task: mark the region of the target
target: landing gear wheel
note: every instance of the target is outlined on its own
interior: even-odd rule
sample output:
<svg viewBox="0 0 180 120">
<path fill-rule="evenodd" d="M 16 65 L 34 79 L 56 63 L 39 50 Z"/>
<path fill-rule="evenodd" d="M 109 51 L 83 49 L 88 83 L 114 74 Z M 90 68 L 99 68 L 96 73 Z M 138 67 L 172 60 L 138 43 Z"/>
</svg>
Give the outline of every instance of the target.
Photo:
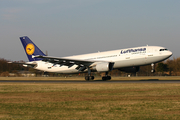
<svg viewBox="0 0 180 120">
<path fill-rule="evenodd" d="M 86 81 L 93 80 L 94 80 L 94 76 L 86 76 L 85 79 Z"/>
<path fill-rule="evenodd" d="M 94 76 L 90 76 L 90 79 L 93 80 L 94 80 Z"/>
<path fill-rule="evenodd" d="M 88 67 L 87 66 L 88 72 L 88 76 L 85 76 L 85 80 L 87 81 L 92 80 L 94 80 L 94 76 L 91 76 L 91 69 Z"/>
<path fill-rule="evenodd" d="M 89 76 L 85 76 L 85 80 L 88 81 L 89 81 Z"/>
<path fill-rule="evenodd" d="M 151 73 L 155 73 L 155 69 L 154 71 L 152 68 Z"/>
<path fill-rule="evenodd" d="M 107 79 L 110 80 L 111 80 L 111 76 L 107 76 Z"/>
</svg>

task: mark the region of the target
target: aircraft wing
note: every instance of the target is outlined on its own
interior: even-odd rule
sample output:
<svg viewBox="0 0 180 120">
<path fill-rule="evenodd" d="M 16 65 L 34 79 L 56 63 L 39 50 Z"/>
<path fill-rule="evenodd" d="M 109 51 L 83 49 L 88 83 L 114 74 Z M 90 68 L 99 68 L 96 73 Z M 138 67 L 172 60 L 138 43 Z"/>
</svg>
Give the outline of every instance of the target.
<svg viewBox="0 0 180 120">
<path fill-rule="evenodd" d="M 106 61 L 100 61 L 86 60 L 74 59 L 59 57 L 44 56 L 38 55 L 40 56 L 34 56 L 34 58 L 39 58 L 43 59 L 42 61 L 51 63 L 55 65 L 57 64 L 61 66 L 68 66 L 68 68 L 72 67 L 74 65 L 78 65 L 78 67 L 76 69 L 80 71 L 83 71 L 91 66 L 92 66 L 93 63 L 98 62 L 108 62 Z"/>
</svg>

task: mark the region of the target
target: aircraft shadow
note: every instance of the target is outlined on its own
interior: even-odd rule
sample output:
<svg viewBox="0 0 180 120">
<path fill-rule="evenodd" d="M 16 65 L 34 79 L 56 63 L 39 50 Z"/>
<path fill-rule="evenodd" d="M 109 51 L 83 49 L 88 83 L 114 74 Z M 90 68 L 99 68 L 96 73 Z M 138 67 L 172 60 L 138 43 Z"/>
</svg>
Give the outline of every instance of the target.
<svg viewBox="0 0 180 120">
<path fill-rule="evenodd" d="M 143 80 L 139 80 L 142 81 L 159 81 L 159 79 L 141 79 Z"/>
</svg>

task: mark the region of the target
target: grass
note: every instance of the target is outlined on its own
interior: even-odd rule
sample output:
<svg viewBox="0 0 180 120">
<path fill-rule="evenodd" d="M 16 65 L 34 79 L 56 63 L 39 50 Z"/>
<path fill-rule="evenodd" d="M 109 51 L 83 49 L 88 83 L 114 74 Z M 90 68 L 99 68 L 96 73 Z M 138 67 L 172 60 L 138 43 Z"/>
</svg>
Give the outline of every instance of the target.
<svg viewBox="0 0 180 120">
<path fill-rule="evenodd" d="M 39 119 L 48 120 L 53 119 L 72 120 L 82 120 L 87 119 L 98 120 L 100 119 L 109 120 L 119 119 L 124 120 L 147 120 L 180 119 L 180 84 L 163 84 L 143 83 L 137 84 L 129 83 L 87 83 L 58 83 L 54 84 L 44 83 L 0 83 L 0 120 L 41 120 Z"/>
</svg>

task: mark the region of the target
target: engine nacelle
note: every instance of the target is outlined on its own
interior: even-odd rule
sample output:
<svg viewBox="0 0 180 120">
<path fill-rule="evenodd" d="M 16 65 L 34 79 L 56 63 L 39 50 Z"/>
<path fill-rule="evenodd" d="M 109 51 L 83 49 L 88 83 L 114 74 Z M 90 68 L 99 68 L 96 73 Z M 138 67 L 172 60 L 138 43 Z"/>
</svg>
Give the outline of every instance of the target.
<svg viewBox="0 0 180 120">
<path fill-rule="evenodd" d="M 139 65 L 138 67 L 132 67 L 122 68 L 118 69 L 118 70 L 128 73 L 135 73 L 139 71 L 140 69 Z"/>
<path fill-rule="evenodd" d="M 105 72 L 113 70 L 114 63 L 106 62 L 102 62 L 104 63 L 98 63 L 95 67 L 95 69 L 99 72 Z"/>
</svg>

